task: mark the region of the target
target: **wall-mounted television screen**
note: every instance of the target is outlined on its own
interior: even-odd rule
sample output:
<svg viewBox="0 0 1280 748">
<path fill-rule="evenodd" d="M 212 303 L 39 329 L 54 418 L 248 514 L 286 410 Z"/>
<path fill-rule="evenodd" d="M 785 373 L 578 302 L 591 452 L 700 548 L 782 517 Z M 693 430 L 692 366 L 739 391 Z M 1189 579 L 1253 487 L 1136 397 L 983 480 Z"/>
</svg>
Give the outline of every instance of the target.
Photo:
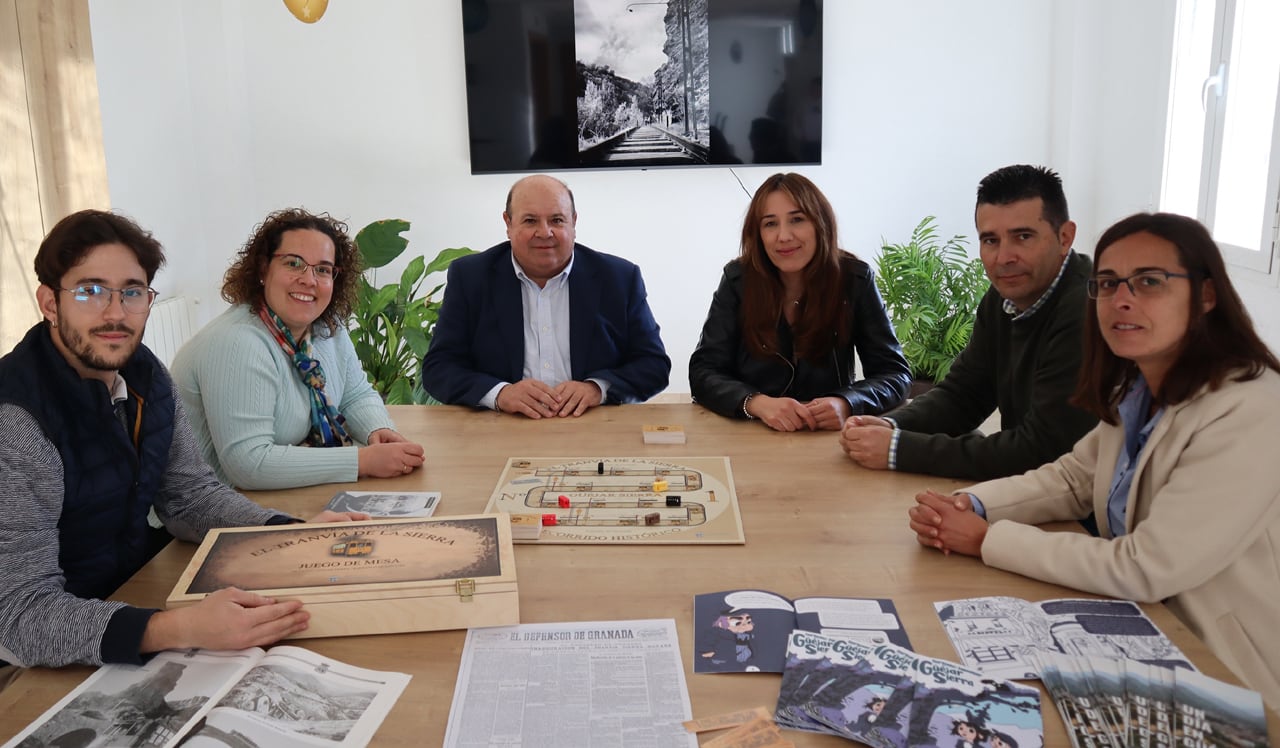
<svg viewBox="0 0 1280 748">
<path fill-rule="evenodd" d="M 619 0 L 462 0 L 471 173 L 742 164 L 792 165 L 821 163 L 823 0 L 668 0 L 648 3 Z"/>
</svg>

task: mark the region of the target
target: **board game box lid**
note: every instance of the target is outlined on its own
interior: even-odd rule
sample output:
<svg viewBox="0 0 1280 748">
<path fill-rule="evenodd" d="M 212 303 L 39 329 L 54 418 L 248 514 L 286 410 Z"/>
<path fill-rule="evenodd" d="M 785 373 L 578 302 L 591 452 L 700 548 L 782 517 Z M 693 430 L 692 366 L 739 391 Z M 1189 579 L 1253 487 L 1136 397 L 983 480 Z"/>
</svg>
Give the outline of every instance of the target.
<svg viewBox="0 0 1280 748">
<path fill-rule="evenodd" d="M 515 590 L 516 573 L 509 520 L 504 514 L 488 514 L 430 518 L 397 519 L 214 529 L 204 539 L 167 601 L 170 607 L 190 604 L 223 587 L 232 586 L 275 597 L 318 599 L 329 597 L 387 598 L 411 589 L 425 595 L 438 588 L 438 594 L 456 594 L 471 586 L 478 595 L 490 590 Z"/>
</svg>

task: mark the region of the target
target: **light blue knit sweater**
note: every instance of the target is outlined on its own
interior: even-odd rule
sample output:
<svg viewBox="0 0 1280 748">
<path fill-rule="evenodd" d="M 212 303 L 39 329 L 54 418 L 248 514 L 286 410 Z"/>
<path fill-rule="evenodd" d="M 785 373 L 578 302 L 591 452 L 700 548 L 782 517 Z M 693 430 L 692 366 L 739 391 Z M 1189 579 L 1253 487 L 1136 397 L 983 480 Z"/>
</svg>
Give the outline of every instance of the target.
<svg viewBox="0 0 1280 748">
<path fill-rule="evenodd" d="M 358 447 L 316 448 L 301 446 L 310 428 L 308 391 L 291 362 L 259 317 L 246 305 L 236 305 L 217 317 L 188 341 L 177 354 L 170 369 L 193 426 L 201 452 L 222 481 L 246 490 L 274 489 L 358 480 Z M 345 417 L 350 435 L 363 445 L 373 430 L 394 427 L 380 396 L 368 382 L 345 328 L 329 336 L 324 324 L 317 324 L 312 331 L 312 353 L 325 372 L 327 397 Z"/>
</svg>

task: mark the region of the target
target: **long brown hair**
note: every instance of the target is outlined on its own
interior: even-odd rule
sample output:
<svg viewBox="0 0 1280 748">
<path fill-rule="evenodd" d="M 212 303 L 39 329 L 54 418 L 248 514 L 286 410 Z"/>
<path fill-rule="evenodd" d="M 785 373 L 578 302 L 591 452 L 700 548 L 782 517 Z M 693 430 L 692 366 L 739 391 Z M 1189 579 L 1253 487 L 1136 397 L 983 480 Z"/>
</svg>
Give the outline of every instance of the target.
<svg viewBox="0 0 1280 748">
<path fill-rule="evenodd" d="M 1160 406 L 1186 401 L 1206 385 L 1215 390 L 1235 371 L 1234 382 L 1255 379 L 1267 369 L 1280 371 L 1280 362 L 1256 333 L 1252 321 L 1229 278 L 1220 252 L 1208 230 L 1195 219 L 1168 213 L 1140 213 L 1125 218 L 1107 229 L 1099 240 L 1094 255 L 1094 268 L 1108 247 L 1125 237 L 1145 232 L 1173 243 L 1180 261 L 1191 279 L 1190 317 L 1177 357 L 1165 376 L 1159 393 L 1153 393 Z M 1091 301 L 1086 308 L 1084 354 L 1080 376 L 1072 402 L 1110 424 L 1118 423 L 1118 404 L 1138 375 L 1136 363 L 1114 355 L 1101 335 L 1096 303 Z M 1203 306 L 1205 280 L 1212 284 L 1217 300 L 1207 312 Z"/>
<path fill-rule="evenodd" d="M 280 246 L 285 232 L 303 229 L 314 230 L 324 234 L 333 242 L 335 250 L 334 264 L 340 269 L 335 279 L 331 301 L 317 320 L 324 323 L 330 333 L 344 325 L 354 306 L 358 293 L 358 278 L 363 268 L 345 223 L 325 213 L 313 214 L 300 207 L 275 211 L 256 227 L 244 246 L 240 249 L 233 264 L 225 273 L 221 297 L 229 303 L 250 305 L 256 313 L 266 301 L 262 281 L 266 274 L 267 266 Z"/>
<path fill-rule="evenodd" d="M 804 298 L 793 326 L 793 351 L 797 359 L 820 360 L 848 337 L 848 315 L 843 313 L 841 256 L 850 256 L 838 248 L 836 221 L 831 204 L 813 182 L 797 173 L 777 173 L 766 179 L 753 196 L 743 223 L 740 259 L 744 274 L 744 299 L 741 307 L 744 342 L 749 352 L 756 357 L 769 357 L 778 350 L 777 327 L 785 301 L 781 275 L 768 257 L 761 238 L 760 225 L 767 198 L 776 191 L 788 196 L 814 225 L 816 238 L 815 254 L 803 271 Z"/>
</svg>

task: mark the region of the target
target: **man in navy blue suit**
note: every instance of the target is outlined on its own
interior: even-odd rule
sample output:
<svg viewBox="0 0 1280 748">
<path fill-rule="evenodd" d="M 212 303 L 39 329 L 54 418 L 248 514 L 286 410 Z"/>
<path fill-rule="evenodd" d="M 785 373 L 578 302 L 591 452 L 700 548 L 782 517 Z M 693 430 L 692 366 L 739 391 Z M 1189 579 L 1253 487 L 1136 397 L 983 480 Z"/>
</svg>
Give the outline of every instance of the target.
<svg viewBox="0 0 1280 748">
<path fill-rule="evenodd" d="M 430 349 L 423 360 L 423 389 L 444 403 L 489 408 L 534 418 L 577 416 L 600 404 L 645 401 L 666 387 L 671 366 L 649 306 L 640 269 L 632 263 L 575 243 L 576 210 L 572 193 L 562 181 L 542 174 L 521 179 L 509 191 L 503 216 L 509 240 L 481 253 L 457 259 L 448 270 L 446 292 Z"/>
</svg>

